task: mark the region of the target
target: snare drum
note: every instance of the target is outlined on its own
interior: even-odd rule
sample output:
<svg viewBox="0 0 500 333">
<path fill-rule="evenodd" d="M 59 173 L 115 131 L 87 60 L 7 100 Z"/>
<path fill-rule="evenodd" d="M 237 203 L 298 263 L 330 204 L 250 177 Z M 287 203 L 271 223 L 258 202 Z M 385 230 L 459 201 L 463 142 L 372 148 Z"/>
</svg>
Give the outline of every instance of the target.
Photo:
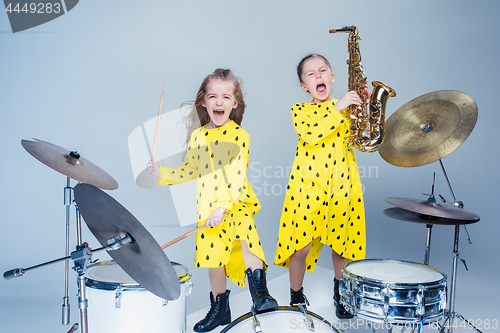
<svg viewBox="0 0 500 333">
<path fill-rule="evenodd" d="M 439 270 L 430 266 L 406 261 L 378 259 L 367 259 L 348 263 L 343 271 L 339 287 L 342 302 L 346 310 L 368 321 L 400 324 L 407 323 L 420 323 L 425 324 L 438 320 L 444 315 L 446 306 L 446 276 Z"/>
<path fill-rule="evenodd" d="M 172 262 L 181 284 L 181 291 L 180 296 L 177 300 L 169 301 L 162 299 L 148 291 L 134 280 L 114 261 L 107 261 L 91 265 L 86 272 L 86 280 L 88 303 L 88 320 L 89 332 L 95 333 L 102 332 L 161 332 L 178 333 L 186 331 L 186 297 L 192 290 L 191 276 L 186 267 L 178 263 Z"/>
<path fill-rule="evenodd" d="M 336 331 L 330 323 L 318 315 L 310 311 L 306 311 L 312 322 L 312 326 L 307 322 L 303 313 L 295 307 L 280 306 L 272 310 L 257 314 L 257 318 L 259 322 L 262 333 L 306 332 L 314 331 L 327 333 Z M 250 312 L 241 316 L 226 326 L 220 333 L 256 333 L 253 321 L 253 314 Z"/>
</svg>

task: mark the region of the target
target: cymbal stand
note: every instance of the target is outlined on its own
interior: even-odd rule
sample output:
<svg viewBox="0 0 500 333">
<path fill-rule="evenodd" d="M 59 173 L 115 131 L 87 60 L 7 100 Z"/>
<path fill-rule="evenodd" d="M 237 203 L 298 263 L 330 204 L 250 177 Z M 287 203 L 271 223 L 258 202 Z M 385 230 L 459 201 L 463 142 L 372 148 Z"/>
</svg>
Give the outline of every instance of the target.
<svg viewBox="0 0 500 333">
<path fill-rule="evenodd" d="M 86 297 L 85 274 L 87 267 L 91 262 L 92 253 L 103 250 L 111 251 L 112 250 L 117 250 L 123 246 L 124 244 L 132 242 L 132 237 L 128 234 L 121 239 L 119 235 L 107 241 L 108 245 L 93 250 L 88 247 L 83 247 L 80 249 L 71 253 L 70 255 L 26 268 L 18 268 L 7 271 L 3 275 L 5 279 L 10 279 L 23 276 L 27 271 L 58 262 L 63 261 L 67 262 L 70 258 L 74 261 L 74 265 L 73 269 L 78 273 L 78 291 L 80 315 L 80 319 L 81 333 L 88 333 L 88 320 L 87 315 L 88 301 Z"/>
<path fill-rule="evenodd" d="M 431 244 L 432 229 L 433 225 L 429 223 L 427 224 L 426 225 L 426 242 L 424 259 L 424 263 L 425 265 L 429 265 L 430 252 Z M 431 192 L 430 196 L 429 194 L 422 193 L 425 195 L 428 195 L 429 197 L 427 200 L 430 202 L 436 202 L 435 195 L 434 197 L 435 179 L 435 171 L 433 175 L 433 180 L 432 185 Z M 429 217 L 429 221 L 431 219 L 430 215 Z"/>
<path fill-rule="evenodd" d="M 67 185 L 64 189 L 64 204 L 66 207 L 66 249 L 65 254 L 67 258 L 70 254 L 70 246 L 69 242 L 70 234 L 70 208 L 71 204 L 72 190 L 69 177 L 67 177 Z M 62 325 L 68 325 L 70 321 L 70 315 L 69 292 L 69 258 L 65 262 L 65 294 L 63 298 L 62 313 Z"/>
<path fill-rule="evenodd" d="M 456 280 L 458 261 L 460 259 L 464 265 L 467 271 L 468 269 L 465 260 L 459 257 L 459 237 L 460 225 L 456 224 L 455 227 L 454 241 L 453 254 L 453 261 L 451 281 L 451 289 L 449 295 L 449 306 L 448 310 L 446 314 L 446 318 L 443 324 L 440 328 L 440 333 L 444 332 L 444 331 L 448 323 L 448 333 L 453 333 L 453 323 L 456 317 L 457 317 L 464 321 L 472 328 L 478 333 L 482 333 L 479 329 L 474 326 L 471 322 L 455 311 L 455 300 L 456 284 Z M 463 208 L 463 202 L 457 201 L 452 188 L 448 177 L 441 159 L 439 159 L 440 164 L 454 200 L 454 204 L 458 207 Z M 470 243 L 470 238 L 468 238 Z M 467 234 L 468 237 L 468 231 Z"/>
</svg>

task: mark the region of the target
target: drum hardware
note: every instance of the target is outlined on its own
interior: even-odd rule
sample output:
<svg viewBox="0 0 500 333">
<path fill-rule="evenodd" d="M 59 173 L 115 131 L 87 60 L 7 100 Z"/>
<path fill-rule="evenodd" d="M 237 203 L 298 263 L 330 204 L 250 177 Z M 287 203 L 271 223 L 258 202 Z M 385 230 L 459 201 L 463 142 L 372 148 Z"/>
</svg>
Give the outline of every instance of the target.
<svg viewBox="0 0 500 333">
<path fill-rule="evenodd" d="M 72 333 L 76 331 L 77 331 L 78 327 L 78 323 L 75 323 L 67 333 Z"/>
<path fill-rule="evenodd" d="M 77 282 L 78 288 L 78 300 L 80 312 L 80 317 L 81 333 L 88 333 L 87 325 L 88 321 L 87 316 L 87 306 L 88 308 L 85 289 L 85 272 L 88 266 L 91 261 L 92 253 L 103 250 L 111 251 L 113 250 L 117 250 L 123 245 L 132 241 L 129 235 L 122 238 L 118 237 L 110 241 L 108 245 L 93 250 L 88 247 L 84 247 L 78 250 L 72 252 L 70 256 L 67 256 L 26 268 L 18 268 L 7 271 L 3 275 L 5 279 L 10 279 L 23 276 L 25 272 L 61 261 L 67 261 L 72 258 L 74 265 L 73 269 L 78 273 L 78 278 Z M 76 323 L 70 331 L 75 328 Z"/>
<path fill-rule="evenodd" d="M 313 321 L 311 317 L 307 312 L 306 308 L 305 308 L 304 304 L 298 304 L 297 307 L 299 310 L 304 316 L 304 320 L 306 324 L 306 325 L 310 331 L 315 331 L 314 325 Z"/>
<path fill-rule="evenodd" d="M 70 178 L 83 182 L 91 183 L 104 189 L 112 190 L 118 188 L 118 184 L 109 174 L 81 156 L 75 151 L 71 151 L 41 140 L 33 139 L 33 141 L 29 140 L 22 140 L 21 143 L 25 150 L 42 163 L 59 172 L 67 176 L 67 185 L 64 189 L 64 204 L 66 207 L 66 250 L 65 255 L 70 256 L 70 207 L 72 203 L 72 189 L 70 183 Z M 70 321 L 70 308 L 68 292 L 69 284 L 69 260 L 65 261 L 65 294 L 63 298 L 62 313 L 62 325 L 68 325 Z M 82 231 L 78 225 L 78 231 Z M 81 238 L 79 244 L 81 246 Z"/>
<path fill-rule="evenodd" d="M 448 308 L 445 315 L 445 319 L 442 326 L 440 326 L 440 333 L 444 331 L 449 324 L 448 333 L 453 333 L 453 322 L 456 316 L 465 321 L 475 330 L 480 333 L 482 332 L 463 316 L 455 311 L 455 302 L 456 284 L 458 260 L 462 262 L 467 272 L 468 268 L 465 260 L 459 257 L 459 238 L 460 226 L 463 225 L 470 245 L 472 243 L 465 225 L 479 221 L 480 217 L 463 209 L 463 202 L 456 199 L 455 195 L 443 164 L 440 158 L 439 162 L 453 198 L 453 205 L 442 205 L 434 202 L 427 204 L 423 201 L 401 198 L 386 198 L 386 202 L 395 205 L 401 209 L 409 211 L 403 214 L 398 210 L 390 209 L 383 212 L 390 217 L 400 216 L 411 216 L 407 219 L 401 217 L 400 219 L 412 222 L 425 222 L 427 226 L 435 224 L 454 225 L 455 227 L 453 251 L 453 260 L 451 280 L 451 288 L 449 294 Z M 426 240 L 426 255 L 425 259 L 428 264 L 428 253 L 430 250 L 430 233 Z M 446 200 L 443 196 L 439 195 L 445 204 Z M 420 215 L 420 221 L 418 220 L 417 215 Z"/>
<path fill-rule="evenodd" d="M 257 313 L 255 308 L 253 305 L 251 308 L 252 320 L 255 333 L 261 333 L 262 331 L 260 322 L 257 317 Z"/>
</svg>

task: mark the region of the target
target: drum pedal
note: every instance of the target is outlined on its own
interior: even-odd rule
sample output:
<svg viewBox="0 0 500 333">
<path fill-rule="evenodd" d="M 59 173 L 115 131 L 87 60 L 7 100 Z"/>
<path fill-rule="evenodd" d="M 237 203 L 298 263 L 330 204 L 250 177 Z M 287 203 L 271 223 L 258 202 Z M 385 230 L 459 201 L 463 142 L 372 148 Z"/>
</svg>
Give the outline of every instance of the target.
<svg viewBox="0 0 500 333">
<path fill-rule="evenodd" d="M 309 331 L 315 331 L 314 324 L 312 319 L 310 315 L 308 314 L 304 304 L 297 304 L 297 307 L 304 316 L 304 321 Z"/>
<path fill-rule="evenodd" d="M 251 307 L 251 311 L 253 318 L 253 325 L 255 333 L 261 333 L 262 331 L 260 322 L 257 317 L 257 313 L 255 307 L 253 306 Z"/>
</svg>

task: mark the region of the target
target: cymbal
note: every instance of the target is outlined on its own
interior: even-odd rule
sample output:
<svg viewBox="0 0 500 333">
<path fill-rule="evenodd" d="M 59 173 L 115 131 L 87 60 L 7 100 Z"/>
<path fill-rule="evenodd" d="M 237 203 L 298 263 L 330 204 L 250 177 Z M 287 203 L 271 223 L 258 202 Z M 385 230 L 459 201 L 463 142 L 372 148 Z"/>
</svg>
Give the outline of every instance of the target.
<svg viewBox="0 0 500 333">
<path fill-rule="evenodd" d="M 414 167 L 424 165 L 439 160 L 452 152 L 464 142 L 472 131 L 477 121 L 477 105 L 470 96 L 462 92 L 450 90 L 444 90 L 425 94 L 412 100 L 405 104 L 390 116 L 386 122 L 385 140 L 378 151 L 383 159 L 393 165 L 404 167 Z"/>
<path fill-rule="evenodd" d="M 113 190 L 118 188 L 118 183 L 106 172 L 94 164 L 82 157 L 76 152 L 72 152 L 58 146 L 35 138 L 34 141 L 28 140 L 22 140 L 21 142 L 24 148 L 34 157 L 49 167 L 79 182 L 91 184 L 99 188 L 107 190 Z"/>
<path fill-rule="evenodd" d="M 108 240 L 117 236 L 124 237 L 128 234 L 133 239 L 132 243 L 127 243 L 117 250 L 108 251 L 109 254 L 124 271 L 142 286 L 158 297 L 168 300 L 176 300 L 180 295 L 180 288 L 179 279 L 169 259 L 153 237 L 131 213 L 110 196 L 101 190 L 91 185 L 80 183 L 74 187 L 75 200 L 86 224 L 102 246 L 106 246 Z"/>
<path fill-rule="evenodd" d="M 446 204 L 445 205 L 435 202 L 431 202 L 427 200 L 421 200 L 410 198 L 403 198 L 389 197 L 384 200 L 390 204 L 403 209 L 416 213 L 439 218 L 446 219 L 451 219 L 465 221 L 471 221 L 469 223 L 473 223 L 479 221 L 480 217 L 473 213 L 455 206 Z M 457 224 L 467 224 L 465 223 L 454 223 Z"/>
<path fill-rule="evenodd" d="M 468 224 L 478 222 L 475 220 L 459 220 L 453 219 L 443 218 L 417 213 L 397 207 L 392 207 L 384 210 L 383 213 L 387 216 L 396 219 L 405 221 L 425 224 L 436 225 L 457 225 Z"/>
</svg>

